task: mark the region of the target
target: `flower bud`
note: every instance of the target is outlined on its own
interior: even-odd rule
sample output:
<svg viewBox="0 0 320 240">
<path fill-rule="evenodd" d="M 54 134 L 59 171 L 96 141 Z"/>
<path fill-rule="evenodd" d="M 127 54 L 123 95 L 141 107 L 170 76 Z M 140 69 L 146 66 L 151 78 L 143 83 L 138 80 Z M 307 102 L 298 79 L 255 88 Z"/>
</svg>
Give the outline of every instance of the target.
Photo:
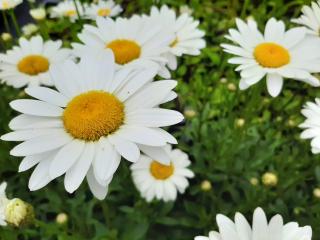
<svg viewBox="0 0 320 240">
<path fill-rule="evenodd" d="M 257 178 L 253 177 L 250 179 L 250 181 L 251 185 L 256 186 L 259 184 L 259 180 Z"/>
<path fill-rule="evenodd" d="M 265 186 L 276 186 L 278 182 L 278 178 L 276 174 L 270 172 L 266 172 L 262 177 L 262 181 Z"/>
<path fill-rule="evenodd" d="M 244 126 L 245 122 L 245 119 L 241 118 L 238 118 L 238 120 L 237 118 L 235 122 L 236 126 L 236 127 L 240 128 Z"/>
<path fill-rule="evenodd" d="M 315 198 L 319 198 L 320 200 L 320 188 L 316 188 L 313 190 L 313 194 Z"/>
<path fill-rule="evenodd" d="M 5 218 L 6 222 L 17 227 L 30 224 L 33 223 L 34 219 L 34 210 L 32 206 L 18 198 L 16 198 L 9 201 L 5 209 Z"/>
<path fill-rule="evenodd" d="M 188 108 L 184 110 L 184 116 L 187 118 L 192 118 L 196 116 L 196 111 L 190 108 Z"/>
<path fill-rule="evenodd" d="M 201 186 L 201 190 L 207 192 L 205 191 L 210 191 L 212 188 L 211 182 L 207 180 L 203 180 L 205 181 L 202 181 Z"/>
<path fill-rule="evenodd" d="M 5 42 L 11 41 L 12 39 L 12 35 L 9 33 L 5 32 L 1 34 L 1 39 Z"/>
<path fill-rule="evenodd" d="M 233 83 L 229 83 L 227 86 L 228 90 L 231 91 L 236 91 L 237 88 L 235 84 Z"/>
<path fill-rule="evenodd" d="M 29 12 L 33 19 L 37 20 L 38 21 L 44 20 L 46 17 L 46 12 L 44 8 L 38 8 L 34 9 L 31 9 Z"/>
<path fill-rule="evenodd" d="M 56 217 L 56 222 L 61 225 L 65 224 L 68 220 L 68 215 L 65 213 L 59 213 Z"/>
</svg>

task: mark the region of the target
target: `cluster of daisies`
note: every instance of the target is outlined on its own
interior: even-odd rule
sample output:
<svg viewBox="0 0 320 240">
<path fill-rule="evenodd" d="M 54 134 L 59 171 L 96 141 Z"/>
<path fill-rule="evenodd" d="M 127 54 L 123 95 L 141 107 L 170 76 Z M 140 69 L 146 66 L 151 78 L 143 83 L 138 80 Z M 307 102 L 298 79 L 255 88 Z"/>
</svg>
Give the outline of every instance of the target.
<svg viewBox="0 0 320 240">
<path fill-rule="evenodd" d="M 19 172 L 35 168 L 30 178 L 28 186 L 31 191 L 41 189 L 54 179 L 64 175 L 64 188 L 70 193 L 76 191 L 85 179 L 95 197 L 102 200 L 106 197 L 109 185 L 120 163 L 122 158 L 132 163 L 131 167 L 133 180 L 141 195 L 148 201 L 155 199 L 167 201 L 175 200 L 178 192 L 183 193 L 189 185 L 188 179 L 193 177 L 194 173 L 188 168 L 191 164 L 187 154 L 178 149 L 172 148 L 171 144 L 177 144 L 175 137 L 162 128 L 183 122 L 184 116 L 177 111 L 163 108 L 162 104 L 172 101 L 178 95 L 174 92 L 177 82 L 171 79 L 171 70 L 176 70 L 178 63 L 176 58 L 185 55 L 199 55 L 201 49 L 205 47 L 204 32 L 198 28 L 199 23 L 188 12 L 177 16 L 174 10 L 164 6 L 160 8 L 153 7 L 148 15 L 134 15 L 128 18 L 110 18 L 122 12 L 122 8 L 113 1 L 101 1 L 83 5 L 77 1 L 64 1 L 51 8 L 50 17 L 66 18 L 73 22 L 81 19 L 90 18 L 78 34 L 79 42 L 72 43 L 72 48 L 63 48 L 61 40 L 45 40 L 40 34 L 30 38 L 20 37 L 17 45 L 0 55 L 0 78 L 3 83 L 16 88 L 22 88 L 32 98 L 15 100 L 10 103 L 11 108 L 21 113 L 8 124 L 12 131 L 0 137 L 5 141 L 18 141 L 22 142 L 11 150 L 10 155 L 24 158 L 19 167 Z M 30 13 L 35 19 L 37 14 L 34 8 Z"/>
</svg>

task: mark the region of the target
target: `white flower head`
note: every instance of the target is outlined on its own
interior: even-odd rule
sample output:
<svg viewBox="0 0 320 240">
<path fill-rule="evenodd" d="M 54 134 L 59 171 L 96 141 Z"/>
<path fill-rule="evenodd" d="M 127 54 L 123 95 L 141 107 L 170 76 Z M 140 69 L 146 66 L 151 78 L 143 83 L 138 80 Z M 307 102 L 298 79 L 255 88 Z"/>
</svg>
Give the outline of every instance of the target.
<svg viewBox="0 0 320 240">
<path fill-rule="evenodd" d="M 237 56 L 229 59 L 229 63 L 240 65 L 235 69 L 240 72 L 241 78 L 239 88 L 243 90 L 258 82 L 266 76 L 267 88 L 270 95 L 275 97 L 280 94 L 283 84 L 283 78 L 290 78 L 296 80 L 305 82 L 313 86 L 319 86 L 319 80 L 310 74 L 320 72 L 320 39 L 311 36 L 306 34 L 306 28 L 302 27 L 295 28 L 285 31 L 285 27 L 284 22 L 271 18 L 267 23 L 263 35 L 258 29 L 256 21 L 250 20 L 246 23 L 239 19 L 236 19 L 237 29 L 230 29 L 226 38 L 238 45 L 224 44 L 221 45 L 226 52 Z"/>
<path fill-rule="evenodd" d="M 110 49 L 113 51 L 118 68 L 121 68 L 125 66 L 134 66 L 157 67 L 159 75 L 166 78 L 170 77 L 170 74 L 164 66 L 167 61 L 164 57 L 160 56 L 169 50 L 168 46 L 174 38 L 174 35 L 167 32 L 164 34 L 162 27 L 154 24 L 145 17 L 141 17 L 136 15 L 128 19 L 126 18 L 118 18 L 114 20 L 110 18 L 97 17 L 96 22 L 97 26 L 89 25 L 85 25 L 83 31 L 78 36 L 83 44 L 76 43 L 72 44 L 76 56 L 85 56 L 94 52 L 106 51 Z"/>
<path fill-rule="evenodd" d="M 5 213 L 6 207 L 9 201 L 7 198 L 5 191 L 8 183 L 4 182 L 0 184 L 0 226 L 5 226 L 7 225 L 6 220 Z"/>
<path fill-rule="evenodd" d="M 154 6 L 151 9 L 150 18 L 155 24 L 160 25 L 165 29 L 174 33 L 174 40 L 169 44 L 170 49 L 168 53 L 165 54 L 165 56 L 168 60 L 168 67 L 174 71 L 177 67 L 177 58 L 185 54 L 188 55 L 198 55 L 202 52 L 199 51 L 206 46 L 206 42 L 203 38 L 206 33 L 198 28 L 199 22 L 187 13 L 181 14 L 180 16 L 176 16 L 175 10 L 169 8 L 165 4 L 159 9 Z"/>
<path fill-rule="evenodd" d="M 23 0 L 0 0 L 0 10 L 6 10 L 15 8 L 17 5 L 21 4 Z"/>
<path fill-rule="evenodd" d="M 272 217 L 269 223 L 264 212 L 261 208 L 257 208 L 254 212 L 253 216 L 252 227 L 248 222 L 244 216 L 240 213 L 236 213 L 234 221 L 225 216 L 221 214 L 217 215 L 216 219 L 219 230 L 218 232 L 212 230 L 209 234 L 209 237 L 202 236 L 198 236 L 193 239 L 198 240 L 234 240 L 238 239 L 245 240 L 256 240 L 260 239 L 269 240 L 311 240 L 312 236 L 312 230 L 310 226 L 301 227 L 295 222 L 290 222 L 286 224 L 283 223 L 283 218 L 279 214 Z"/>
<path fill-rule="evenodd" d="M 72 0 L 65 0 L 60 2 L 55 6 L 50 9 L 50 17 L 53 18 L 67 18 L 72 22 L 76 21 L 78 18 L 77 8 L 78 8 L 79 14 L 82 16 L 84 12 L 81 6 L 81 3 L 77 0 L 76 2 Z"/>
<path fill-rule="evenodd" d="M 149 202 L 155 199 L 166 201 L 172 201 L 176 200 L 177 196 L 177 192 L 184 193 L 186 189 L 189 185 L 188 178 L 194 177 L 194 173 L 187 167 L 191 164 L 187 154 L 178 149 L 172 149 L 170 145 L 164 147 L 170 157 L 170 165 L 160 163 L 155 159 L 150 158 L 149 156 L 141 155 L 139 161 L 135 163 L 131 166 L 132 173 L 132 177 L 135 185 L 140 192 L 143 198 L 144 198 Z"/>
<path fill-rule="evenodd" d="M 24 35 L 28 37 L 29 36 L 30 36 L 35 33 L 39 30 L 39 27 L 36 25 L 32 23 L 28 23 L 30 24 L 27 24 L 22 27 L 22 31 Z"/>
<path fill-rule="evenodd" d="M 301 111 L 301 112 L 306 118 L 306 119 L 303 123 L 299 125 L 299 127 L 304 129 L 304 130 L 301 134 L 301 138 L 304 139 L 312 139 L 311 144 L 311 149 L 312 153 L 316 154 L 320 154 L 320 121 L 319 123 L 320 115 L 320 99 L 316 97 L 315 102 L 307 102 Z"/>
<path fill-rule="evenodd" d="M 318 2 L 313 2 L 312 1 L 311 6 L 304 5 L 302 8 L 302 14 L 299 18 L 295 19 L 292 20 L 292 22 L 299 24 L 308 28 L 308 33 L 318 36 L 320 35 L 320 1 L 316 1 Z"/>
<path fill-rule="evenodd" d="M 41 8 L 43 7 L 39 8 L 32 9 L 29 11 L 31 16 L 32 16 L 33 19 L 40 21 L 45 19 L 46 17 L 46 12 L 45 8 Z"/>
<path fill-rule="evenodd" d="M 176 81 L 167 80 L 152 82 L 158 69 L 152 68 L 147 69 L 143 68 L 136 69 L 126 68 L 116 71 L 113 53 L 109 50 L 101 52 L 94 56 L 90 55 L 82 57 L 78 65 L 70 60 L 51 66 L 50 73 L 57 90 L 43 87 L 26 88 L 26 93 L 36 99 L 26 99 L 11 101 L 10 106 L 22 114 L 15 118 L 9 123 L 9 127 L 15 131 L 2 136 L 1 140 L 12 141 L 24 141 L 9 152 L 14 156 L 24 156 L 18 171 L 25 171 L 37 165 L 29 181 L 29 187 L 32 191 L 40 189 L 56 178 L 65 174 L 64 183 L 66 190 L 71 193 L 75 191 L 86 177 L 90 188 L 94 195 L 100 199 L 105 198 L 109 184 L 120 163 L 121 156 L 132 162 L 138 161 L 141 151 L 166 164 L 170 162 L 169 157 L 162 148 L 168 143 L 177 144 L 176 139 L 160 127 L 173 125 L 183 120 L 183 116 L 179 112 L 160 108 L 159 105 L 173 99 L 177 96 L 172 90 L 176 85 Z"/>
<path fill-rule="evenodd" d="M 85 17 L 89 19 L 96 20 L 96 19 L 98 16 L 103 17 L 114 17 L 118 15 L 122 12 L 123 9 L 122 9 L 120 5 L 116 4 L 113 0 L 100 0 L 96 3 L 93 2 L 85 7 Z"/>
<path fill-rule="evenodd" d="M 49 74 L 49 68 L 54 64 L 59 63 L 69 57 L 71 51 L 61 48 L 63 42 L 59 41 L 51 41 L 51 40 L 44 42 L 41 36 L 34 36 L 29 40 L 22 38 L 19 39 L 19 45 L 8 51 L 4 54 L 0 54 L 0 79 L 8 85 L 18 88 L 23 87 L 27 85 L 31 86 L 38 85 L 46 85 L 51 86 L 52 84 L 51 78 Z"/>
</svg>

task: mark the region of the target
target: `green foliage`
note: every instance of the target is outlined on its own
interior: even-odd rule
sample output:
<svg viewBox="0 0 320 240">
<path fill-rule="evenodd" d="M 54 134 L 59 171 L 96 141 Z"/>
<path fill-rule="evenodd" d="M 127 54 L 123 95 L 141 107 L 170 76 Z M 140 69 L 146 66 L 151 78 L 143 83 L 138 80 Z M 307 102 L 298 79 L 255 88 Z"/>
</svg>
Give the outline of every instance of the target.
<svg viewBox="0 0 320 240">
<path fill-rule="evenodd" d="M 31 171 L 17 174 L 20 159 L 9 156 L 9 152 L 15 143 L 0 142 L 0 179 L 8 181 L 8 197 L 18 197 L 30 203 L 34 206 L 38 220 L 35 226 L 22 229 L 0 228 L 0 239 L 43 240 L 141 240 L 145 239 L 162 240 L 178 240 L 193 239 L 195 235 L 207 234 L 209 230 L 216 229 L 215 217 L 218 212 L 232 217 L 238 211 L 243 212 L 250 220 L 254 209 L 258 206 L 262 206 L 269 216 L 278 213 L 284 216 L 285 222 L 296 221 L 303 225 L 311 225 L 316 239 L 320 232 L 320 199 L 313 197 L 313 189 L 320 186 L 320 157 L 310 153 L 309 141 L 303 141 L 299 139 L 300 130 L 297 126 L 303 119 L 300 113 L 302 105 L 319 95 L 317 89 L 300 82 L 286 80 L 282 94 L 275 99 L 268 96 L 264 81 L 245 91 L 229 90 L 230 82 L 238 86 L 239 76 L 227 62 L 228 56 L 221 51 L 219 44 L 225 41 L 223 35 L 227 33 L 228 28 L 234 26 L 235 17 L 245 17 L 252 15 L 261 25 L 270 17 L 282 18 L 290 25 L 290 18 L 297 16 L 302 5 L 311 2 L 300 0 L 286 1 L 280 0 L 248 1 L 230 0 L 161 0 L 158 5 L 167 4 L 177 9 L 183 5 L 187 5 L 194 11 L 193 15 L 201 21 L 201 28 L 206 31 L 207 48 L 197 57 L 182 57 L 177 71 L 173 73 L 173 78 L 179 81 L 177 90 L 179 97 L 171 106 L 183 112 L 186 108 L 196 110 L 196 117 L 187 118 L 184 123 L 170 129 L 179 140 L 179 148 L 188 153 L 193 163 L 191 168 L 196 174 L 185 194 L 179 196 L 176 202 L 172 203 L 155 202 L 148 204 L 140 197 L 131 180 L 128 162 L 123 161 L 111 184 L 108 196 L 103 202 L 94 199 L 85 183 L 75 194 L 70 195 L 65 192 L 61 178 L 51 183 L 45 188 L 36 192 L 28 192 L 27 184 Z M 1 85 L 0 104 L 1 113 L 0 124 L 1 134 L 8 132 L 8 121 L 17 114 L 7 106 L 10 101 L 23 96 L 23 92 Z M 52 38 L 62 38 L 67 46 L 72 41 L 76 41 L 76 34 L 82 26 L 62 21 L 58 22 L 47 21 Z M 128 1 L 119 1 L 124 7 L 126 17 L 134 13 L 147 13 L 152 5 L 152 0 L 142 0 Z M 276 187 L 267 187 L 261 183 L 261 176 L 268 171 L 275 173 L 280 179 Z M 63 212 L 68 213 L 69 221 L 63 225 L 58 225 L 55 220 L 57 214 Z M 205 192 L 200 188 L 202 180 L 209 180 L 212 184 L 212 190 Z M 239 118 L 245 119 L 244 127 L 238 127 L 235 122 Z M 249 182 L 252 177 L 259 179 L 258 185 L 254 186 Z M 226 83 L 220 79 L 227 79 Z"/>
</svg>

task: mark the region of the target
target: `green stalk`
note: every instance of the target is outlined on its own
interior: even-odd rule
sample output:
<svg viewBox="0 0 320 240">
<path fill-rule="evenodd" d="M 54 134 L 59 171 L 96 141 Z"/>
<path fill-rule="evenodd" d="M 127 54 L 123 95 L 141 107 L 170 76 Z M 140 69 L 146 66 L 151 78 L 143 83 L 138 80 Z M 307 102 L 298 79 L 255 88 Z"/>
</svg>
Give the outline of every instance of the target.
<svg viewBox="0 0 320 240">
<path fill-rule="evenodd" d="M 3 10 L 2 12 L 1 10 L 4 22 L 4 27 L 5 25 L 6 32 L 10 33 L 10 29 L 7 16 L 5 10 Z"/>
<path fill-rule="evenodd" d="M 21 31 L 17 20 L 15 14 L 13 10 L 10 10 L 9 12 L 13 22 L 16 32 L 18 36 L 21 36 Z"/>
<path fill-rule="evenodd" d="M 42 34 L 42 36 L 45 37 L 43 38 L 47 40 L 51 38 L 50 37 L 47 26 L 46 21 L 41 20 L 41 21 L 38 22 L 40 26 L 40 31 Z"/>
<path fill-rule="evenodd" d="M 76 10 L 79 20 L 82 20 L 78 6 L 77 1 L 75 0 L 73 0 Z"/>
</svg>

